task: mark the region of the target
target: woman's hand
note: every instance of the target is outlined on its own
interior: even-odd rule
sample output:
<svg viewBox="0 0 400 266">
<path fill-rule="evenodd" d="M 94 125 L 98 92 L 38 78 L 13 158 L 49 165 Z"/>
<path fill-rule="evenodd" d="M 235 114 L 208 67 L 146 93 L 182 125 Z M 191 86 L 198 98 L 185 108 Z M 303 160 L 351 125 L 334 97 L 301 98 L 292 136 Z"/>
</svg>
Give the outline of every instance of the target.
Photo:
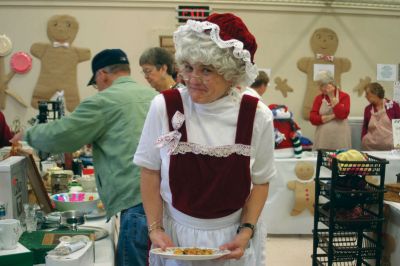
<svg viewBox="0 0 400 266">
<path fill-rule="evenodd" d="M 163 230 L 159 229 L 154 229 L 149 235 L 149 237 L 152 243 L 155 247 L 158 247 L 164 250 L 168 247 L 172 247 L 176 246 L 172 241 L 171 239 Z"/>
<path fill-rule="evenodd" d="M 339 101 L 336 97 L 332 96 L 334 97 L 330 97 L 330 101 L 331 105 L 332 108 L 338 104 L 339 102 Z"/>
<path fill-rule="evenodd" d="M 330 84 L 328 84 L 326 88 L 326 95 L 329 97 L 331 106 L 332 108 L 337 104 L 338 104 L 339 101 L 336 97 L 335 93 L 336 87 L 334 85 Z"/>
<path fill-rule="evenodd" d="M 332 114 L 328 115 L 322 115 L 321 118 L 323 123 L 326 123 L 336 118 L 335 115 L 336 114 Z"/>
<path fill-rule="evenodd" d="M 220 258 L 221 259 L 239 259 L 243 256 L 251 238 L 252 234 L 252 230 L 248 228 L 243 228 L 234 238 L 232 241 L 225 244 L 219 247 L 220 249 L 225 250 L 229 250 L 232 252 L 231 253 Z"/>
<path fill-rule="evenodd" d="M 16 145 L 20 142 L 18 141 L 22 141 L 23 139 L 23 135 L 24 133 L 22 129 L 21 131 L 20 131 L 13 136 L 14 137 L 10 139 L 10 142 L 15 145 Z"/>
</svg>

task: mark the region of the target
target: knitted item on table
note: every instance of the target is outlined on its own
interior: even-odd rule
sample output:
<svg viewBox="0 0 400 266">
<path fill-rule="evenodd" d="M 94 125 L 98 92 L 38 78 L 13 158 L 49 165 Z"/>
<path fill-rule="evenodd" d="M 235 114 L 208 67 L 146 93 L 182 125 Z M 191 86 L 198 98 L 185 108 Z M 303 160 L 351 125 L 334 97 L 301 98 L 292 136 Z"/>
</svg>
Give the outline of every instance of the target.
<svg viewBox="0 0 400 266">
<path fill-rule="evenodd" d="M 285 139 L 286 141 L 286 138 L 284 134 L 280 132 L 277 128 L 274 129 L 275 139 L 275 143 L 278 145 L 284 141 Z"/>
<path fill-rule="evenodd" d="M 301 158 L 302 150 L 303 150 L 302 147 L 300 140 L 300 139 L 296 133 L 297 132 L 292 132 L 291 135 L 291 140 L 293 144 L 294 154 L 295 158 Z"/>
<path fill-rule="evenodd" d="M 272 112 L 274 117 L 275 139 L 275 149 L 282 149 L 293 148 L 294 156 L 300 159 L 303 149 L 301 141 L 302 135 L 299 127 L 293 119 L 293 115 L 288 109 L 285 105 L 272 104 L 268 106 Z"/>
<path fill-rule="evenodd" d="M 300 140 L 302 147 L 303 151 L 312 151 L 312 147 L 313 143 L 307 138 L 303 136 L 300 136 Z"/>
</svg>

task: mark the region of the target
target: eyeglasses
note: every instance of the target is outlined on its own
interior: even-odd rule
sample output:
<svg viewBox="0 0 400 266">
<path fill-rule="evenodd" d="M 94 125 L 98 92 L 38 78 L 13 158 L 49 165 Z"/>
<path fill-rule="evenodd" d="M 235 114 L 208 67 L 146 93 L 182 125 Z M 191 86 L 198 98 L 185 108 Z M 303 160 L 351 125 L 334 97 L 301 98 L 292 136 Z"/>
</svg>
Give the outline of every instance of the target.
<svg viewBox="0 0 400 266">
<path fill-rule="evenodd" d="M 204 75 L 200 75 L 200 76 L 192 74 L 192 72 L 184 72 L 184 71 L 181 73 L 180 74 L 183 80 L 187 83 L 191 81 L 193 81 L 193 79 L 198 79 L 196 80 L 204 85 L 205 85 L 211 80 L 212 76 L 213 75 L 208 74 Z"/>
<path fill-rule="evenodd" d="M 148 76 L 152 73 L 158 68 L 156 67 L 152 67 L 154 68 L 147 68 L 142 70 L 141 72 L 144 76 Z"/>
</svg>

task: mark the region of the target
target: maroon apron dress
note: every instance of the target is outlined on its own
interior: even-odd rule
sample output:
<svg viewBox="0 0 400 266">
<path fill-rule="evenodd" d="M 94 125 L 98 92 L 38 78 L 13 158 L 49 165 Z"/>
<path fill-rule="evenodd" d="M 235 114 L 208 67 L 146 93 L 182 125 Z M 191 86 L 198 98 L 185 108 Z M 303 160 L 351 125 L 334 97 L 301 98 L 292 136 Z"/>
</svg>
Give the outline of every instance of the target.
<svg viewBox="0 0 400 266">
<path fill-rule="evenodd" d="M 174 153 L 170 155 L 169 177 L 169 183 L 172 195 L 172 203 L 173 207 L 182 212 L 193 217 L 207 219 L 218 218 L 226 216 L 233 213 L 243 207 L 249 195 L 251 186 L 250 163 L 250 156 L 233 153 L 225 157 L 199 153 L 193 152 L 179 153 Z M 254 122 L 258 99 L 248 95 L 244 95 L 241 101 L 237 124 L 235 144 L 247 145 L 250 146 L 251 142 Z M 173 132 L 172 119 L 177 110 L 184 114 L 182 99 L 178 90 L 167 90 L 162 92 L 165 98 L 169 124 L 169 129 Z M 185 124 L 184 122 L 179 131 L 182 135 L 179 143 L 189 143 Z"/>
</svg>

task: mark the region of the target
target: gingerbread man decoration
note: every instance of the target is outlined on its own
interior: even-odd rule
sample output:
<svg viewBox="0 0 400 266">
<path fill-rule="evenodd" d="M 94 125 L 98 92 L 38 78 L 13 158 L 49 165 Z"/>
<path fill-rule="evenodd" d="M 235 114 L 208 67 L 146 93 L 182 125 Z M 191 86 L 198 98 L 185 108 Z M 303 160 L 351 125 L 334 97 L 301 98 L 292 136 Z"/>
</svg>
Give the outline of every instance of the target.
<svg viewBox="0 0 400 266">
<path fill-rule="evenodd" d="M 305 120 L 309 120 L 309 115 L 315 96 L 320 93 L 319 88 L 316 81 L 314 81 L 314 64 L 330 64 L 334 66 L 334 78 L 338 87 L 340 87 L 342 74 L 349 71 L 351 67 L 351 63 L 349 59 L 345 58 L 337 57 L 335 55 L 339 42 L 337 35 L 332 29 L 326 28 L 320 28 L 315 30 L 311 37 L 310 42 L 311 48 L 314 54 L 314 57 L 303 57 L 296 63 L 299 70 L 307 74 L 307 80 L 306 91 L 303 103 L 303 117 Z"/>
<path fill-rule="evenodd" d="M 72 112 L 80 102 L 79 90 L 77 82 L 77 67 L 78 63 L 89 60 L 91 56 L 90 50 L 86 48 L 78 48 L 71 45 L 77 34 L 79 27 L 77 20 L 73 17 L 68 15 L 55 15 L 49 19 L 47 26 L 47 34 L 51 43 L 34 43 L 31 47 L 31 53 L 41 61 L 41 71 L 33 93 L 31 104 L 34 108 L 38 108 L 38 101 L 49 100 L 57 91 L 64 91 L 64 96 L 67 110 Z"/>
<path fill-rule="evenodd" d="M 363 94 L 365 90 L 365 88 L 370 82 L 371 84 L 371 78 L 368 76 L 367 76 L 363 79 L 359 79 L 359 84 L 356 85 L 353 89 L 354 92 L 358 92 L 357 93 L 360 98 Z"/>
<path fill-rule="evenodd" d="M 314 165 L 309 162 L 298 162 L 295 167 L 295 172 L 298 180 L 289 181 L 287 185 L 289 189 L 294 191 L 295 197 L 295 203 L 290 215 L 295 216 L 299 215 L 303 210 L 308 209 L 312 215 L 314 214 L 315 192 L 315 182 L 313 178 L 314 172 Z"/>
<path fill-rule="evenodd" d="M 276 85 L 275 89 L 280 91 L 282 93 L 283 97 L 287 98 L 288 94 L 288 92 L 293 92 L 293 88 L 288 85 L 287 83 L 287 79 L 283 79 L 279 77 L 276 77 L 274 80 L 276 84 Z"/>
</svg>

